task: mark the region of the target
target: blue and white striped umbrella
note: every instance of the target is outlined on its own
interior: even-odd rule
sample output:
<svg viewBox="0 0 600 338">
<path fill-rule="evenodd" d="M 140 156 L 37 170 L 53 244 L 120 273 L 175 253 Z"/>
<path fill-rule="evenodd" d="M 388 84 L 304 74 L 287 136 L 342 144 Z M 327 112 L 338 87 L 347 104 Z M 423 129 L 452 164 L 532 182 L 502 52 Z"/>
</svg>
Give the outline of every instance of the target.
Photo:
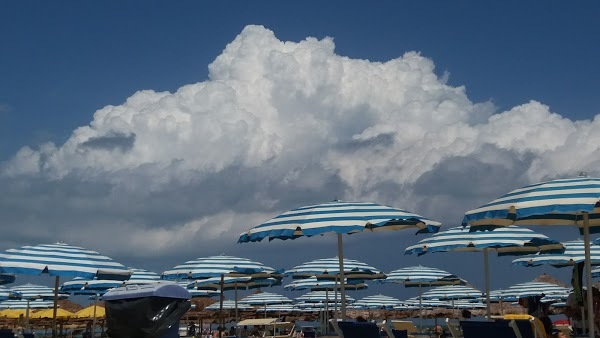
<svg viewBox="0 0 600 338">
<path fill-rule="evenodd" d="M 24 274 L 37 274 L 48 273 L 53 276 L 64 276 L 92 278 L 96 276 L 103 278 L 118 279 L 123 280 L 129 277 L 131 273 L 126 267 L 97 252 L 62 243 L 46 244 L 34 246 L 26 246 L 16 249 L 10 249 L 4 252 L 0 253 L 0 271 L 5 273 Z"/>
<path fill-rule="evenodd" d="M 223 290 L 232 290 L 236 289 L 241 290 L 246 290 L 265 287 L 275 286 L 281 284 L 281 279 L 277 278 L 253 278 L 249 276 L 223 276 Z M 188 284 L 187 288 L 194 288 L 200 290 L 221 290 L 221 277 L 213 277 L 209 278 L 196 280 Z"/>
<path fill-rule="evenodd" d="M 296 279 L 291 283 L 284 286 L 284 289 L 292 291 L 301 290 L 323 291 L 327 290 L 328 291 L 338 290 L 341 286 L 336 281 L 326 280 L 320 280 L 313 276 L 313 277 L 301 279 Z M 368 288 L 368 285 L 362 280 L 346 280 L 345 285 L 345 290 L 363 290 Z"/>
<path fill-rule="evenodd" d="M 302 278 L 317 277 L 317 279 L 333 279 L 340 274 L 339 259 L 338 257 L 318 259 L 304 263 L 289 270 L 285 271 L 285 275 L 290 276 L 293 278 Z M 356 279 L 362 280 L 367 279 L 376 279 L 385 278 L 385 275 L 375 268 L 362 262 L 356 260 L 343 258 L 344 275 L 347 280 Z"/>
<path fill-rule="evenodd" d="M 465 282 L 460 278 L 446 271 L 436 268 L 417 265 L 419 266 L 412 266 L 399 269 L 390 272 L 385 279 L 379 281 L 383 283 L 392 283 L 403 284 L 408 287 L 423 286 L 450 285 L 461 284 Z"/>
<path fill-rule="evenodd" d="M 273 313 L 287 313 L 298 312 L 301 310 L 295 306 L 291 304 L 266 304 L 255 309 L 256 312 Z"/>
<path fill-rule="evenodd" d="M 539 266 L 545 264 L 551 265 L 555 267 L 565 267 L 574 265 L 585 261 L 585 244 L 583 240 L 578 239 L 571 241 L 563 242 L 565 249 L 563 253 L 549 254 L 538 254 L 521 257 L 512 261 L 512 264 L 524 266 Z M 597 265 L 600 264 L 600 245 L 592 244 L 590 246 L 591 260 L 591 264 Z"/>
<path fill-rule="evenodd" d="M 26 309 L 30 308 L 35 309 L 46 309 L 53 308 L 54 303 L 51 301 L 40 299 L 29 301 L 25 299 L 19 300 L 7 300 L 0 302 L 0 309 Z"/>
<path fill-rule="evenodd" d="M 14 274 L 0 273 L 0 285 L 3 285 L 12 283 L 15 281 L 16 277 Z"/>
<path fill-rule="evenodd" d="M 394 307 L 394 309 L 403 310 L 418 310 L 422 308 L 428 309 L 435 308 L 444 308 L 451 307 L 451 304 L 449 302 L 436 299 L 420 299 L 417 297 L 413 297 L 402 301 L 402 305 L 406 308 L 397 307 L 399 308 Z"/>
<path fill-rule="evenodd" d="M 196 279 L 225 276 L 242 276 L 269 277 L 277 273 L 274 269 L 263 264 L 249 259 L 231 256 L 221 255 L 200 258 L 188 261 L 180 265 L 175 266 L 173 269 L 163 272 L 162 278 L 170 280 L 183 279 Z"/>
<path fill-rule="evenodd" d="M 88 295 L 103 294 L 110 289 L 123 286 L 125 281 L 109 280 L 103 279 L 99 280 L 95 278 L 94 279 L 90 279 L 79 277 L 73 278 L 73 280 L 63 283 L 59 289 L 63 292 L 67 292 L 76 295 Z"/>
<path fill-rule="evenodd" d="M 253 242 L 260 241 L 265 238 L 294 239 L 299 237 L 321 235 L 327 233 L 336 233 L 338 238 L 339 271 L 342 271 L 340 278 L 344 281 L 343 253 L 342 234 L 348 234 L 366 231 L 395 230 L 406 229 L 418 229 L 418 233 L 436 233 L 439 229 L 440 223 L 427 219 L 422 216 L 402 210 L 374 203 L 333 201 L 328 203 L 306 206 L 286 212 L 241 234 L 238 242 Z M 345 302 L 341 307 L 342 319 L 346 318 Z M 341 292 L 341 298 L 345 299 L 345 290 L 342 283 Z"/>
<path fill-rule="evenodd" d="M 401 304 L 400 300 L 396 298 L 379 294 L 375 295 L 367 296 L 358 300 L 351 305 L 351 308 L 356 309 L 393 309 L 393 307 Z"/>
<path fill-rule="evenodd" d="M 306 303 L 321 303 L 323 304 L 328 303 L 335 304 L 336 302 L 335 298 L 328 295 L 326 291 L 312 291 L 305 294 L 294 299 L 295 302 Z M 351 303 L 355 301 L 354 297 L 346 296 L 346 303 Z M 341 303 L 341 300 L 337 300 L 337 303 Z"/>
<path fill-rule="evenodd" d="M 560 242 L 553 240 L 542 234 L 537 233 L 529 229 L 516 226 L 509 226 L 495 229 L 492 231 L 472 231 L 470 226 L 463 227 L 454 227 L 444 231 L 436 233 L 432 236 L 419 241 L 418 244 L 407 247 L 404 254 L 410 254 L 415 253 L 421 255 L 430 252 L 467 251 L 482 251 L 485 249 L 496 251 L 500 255 L 530 254 L 540 252 L 551 252 L 560 251 L 564 248 Z"/>
<path fill-rule="evenodd" d="M 457 227 L 451 228 L 445 231 L 439 232 L 428 238 L 421 240 L 418 244 L 410 246 L 405 250 L 405 254 L 410 254 L 414 253 L 421 255 L 431 252 L 470 251 L 480 251 L 484 253 L 484 271 L 485 277 L 486 295 L 488 295 L 490 290 L 489 283 L 489 277 L 488 250 L 496 251 L 499 255 L 522 255 L 530 253 L 543 252 L 559 252 L 564 249 L 562 244 L 545 236 L 528 229 L 516 226 L 510 226 L 494 229 L 491 231 L 470 231 L 472 227 L 468 226 L 462 227 Z M 491 300 L 486 298 L 487 310 L 487 317 L 491 319 L 490 304 Z"/>
<path fill-rule="evenodd" d="M 590 243 L 589 233 L 600 231 L 600 179 L 587 177 L 587 173 L 581 173 L 578 178 L 570 179 L 560 179 L 532 185 L 514 190 L 499 198 L 476 209 L 466 212 L 462 224 L 480 227 L 487 227 L 517 225 L 577 226 L 583 235 L 587 247 Z M 588 288 L 586 295 L 588 322 L 593 322 L 593 300 L 592 289 Z M 586 253 L 585 265 L 586 277 L 586 284 L 591 286 L 591 261 Z M 589 330 L 589 337 L 593 338 L 593 331 Z"/>
<path fill-rule="evenodd" d="M 138 285 L 151 284 L 155 283 L 160 282 L 160 275 L 154 272 L 143 269 L 133 268 L 129 268 L 132 273 L 130 277 L 125 281 L 125 285 Z"/>
<path fill-rule="evenodd" d="M 54 289 L 46 286 L 31 284 L 27 284 L 15 286 L 10 288 L 11 291 L 19 295 L 23 299 L 27 299 L 31 300 L 38 299 L 52 300 L 54 297 Z M 64 299 L 68 298 L 68 294 L 60 293 L 58 295 L 60 299 Z"/>
<path fill-rule="evenodd" d="M 501 291 L 501 296 L 503 300 L 508 301 L 515 301 L 521 298 L 533 296 L 554 295 L 562 295 L 570 293 L 571 289 L 560 286 L 555 284 L 540 282 L 527 282 L 513 285 L 508 288 Z"/>
<path fill-rule="evenodd" d="M 450 307 L 458 309 L 485 309 L 487 306 L 480 301 L 479 300 L 475 301 L 463 300 L 456 300 L 451 303 Z"/>
<path fill-rule="evenodd" d="M 3 286 L 0 286 L 0 301 L 6 300 L 9 299 L 16 299 L 21 297 L 20 294 L 16 293 L 10 289 Z"/>
<path fill-rule="evenodd" d="M 268 304 L 266 305 L 275 304 L 289 304 L 293 302 L 292 300 L 282 295 L 277 294 L 273 293 L 263 292 L 259 292 L 261 293 L 256 293 L 248 296 L 239 301 L 238 303 L 246 305 L 250 305 L 254 306 Z"/>
<path fill-rule="evenodd" d="M 253 309 L 251 308 L 253 307 L 246 305 L 242 304 L 238 304 L 233 300 L 224 300 L 223 303 L 222 308 L 228 310 L 235 310 L 236 308 L 239 310 L 245 311 Z M 216 311 L 220 310 L 220 302 L 216 302 L 204 308 L 204 310 L 212 311 Z"/>
<path fill-rule="evenodd" d="M 425 299 L 451 300 L 466 299 L 476 299 L 482 297 L 483 293 L 479 290 L 468 286 L 456 285 L 451 285 L 447 286 L 442 286 L 434 288 L 423 293 L 422 298 Z"/>
</svg>

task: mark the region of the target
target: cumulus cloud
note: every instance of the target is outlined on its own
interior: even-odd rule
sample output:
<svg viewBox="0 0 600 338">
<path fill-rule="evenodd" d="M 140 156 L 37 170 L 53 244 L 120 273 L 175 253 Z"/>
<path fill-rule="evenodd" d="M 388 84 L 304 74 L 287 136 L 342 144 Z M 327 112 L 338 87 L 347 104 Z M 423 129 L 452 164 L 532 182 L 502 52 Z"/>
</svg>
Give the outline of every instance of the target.
<svg viewBox="0 0 600 338">
<path fill-rule="evenodd" d="M 464 87 L 448 86 L 448 74 L 436 75 L 434 61 L 413 51 L 386 62 L 353 59 L 336 54 L 333 38 L 310 38 L 297 42 L 279 40 L 273 32 L 261 26 L 247 26 L 208 67 L 209 80 L 184 86 L 172 93 L 142 90 L 131 95 L 122 105 L 105 107 L 95 112 L 89 125 L 78 127 L 64 144 L 43 144 L 36 148 L 24 147 L 0 167 L 1 222 L 15 230 L 12 238 L 4 238 L 4 244 L 69 238 L 111 253 L 122 253 L 125 247 L 143 257 L 197 251 L 200 245 L 205 252 L 235 244 L 238 233 L 292 207 L 335 199 L 375 201 L 411 210 L 448 223 L 458 223 L 463 212 L 522 184 L 552 178 L 573 176 L 582 170 L 598 174 L 599 117 L 591 121 L 572 121 L 552 112 L 548 106 L 534 100 L 500 113 L 490 102 L 470 102 Z M 36 229 L 43 227 L 49 231 L 41 235 Z"/>
</svg>

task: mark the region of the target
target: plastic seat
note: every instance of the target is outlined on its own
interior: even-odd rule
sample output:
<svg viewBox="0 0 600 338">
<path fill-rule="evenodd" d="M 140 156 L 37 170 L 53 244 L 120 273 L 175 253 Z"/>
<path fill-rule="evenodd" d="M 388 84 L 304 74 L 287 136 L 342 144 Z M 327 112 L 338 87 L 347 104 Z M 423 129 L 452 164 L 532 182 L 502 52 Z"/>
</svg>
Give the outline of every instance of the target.
<svg viewBox="0 0 600 338">
<path fill-rule="evenodd" d="M 448 318 L 446 320 L 446 325 L 449 331 L 453 338 L 463 338 L 463 333 L 461 329 L 459 320 Z"/>
</svg>

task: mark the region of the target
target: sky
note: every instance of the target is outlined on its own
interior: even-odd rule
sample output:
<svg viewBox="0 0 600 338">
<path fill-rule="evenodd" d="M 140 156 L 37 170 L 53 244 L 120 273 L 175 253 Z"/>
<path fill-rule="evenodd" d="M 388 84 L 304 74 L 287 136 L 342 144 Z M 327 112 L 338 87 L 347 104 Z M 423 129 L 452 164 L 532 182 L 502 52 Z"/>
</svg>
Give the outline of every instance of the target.
<svg viewBox="0 0 600 338">
<path fill-rule="evenodd" d="M 101 252 L 126 265 L 161 272 L 190 259 L 220 254 L 248 257 L 276 268 L 289 268 L 309 260 L 337 255 L 335 236 L 237 245 L 238 234 L 292 208 L 338 199 L 375 202 L 415 212 L 443 223 L 443 228 L 460 225 L 463 214 L 517 187 L 550 179 L 573 177 L 582 171 L 599 176 L 600 106 L 596 88 L 600 88 L 599 3 L 588 2 L 533 1 L 492 2 L 464 1 L 354 1 L 254 2 L 178 1 L 75 2 L 11 1 L 0 4 L 0 222 L 4 228 L 0 249 L 61 241 Z M 344 256 L 361 260 L 385 272 L 417 264 L 440 267 L 468 280 L 473 286 L 484 288 L 482 255 L 473 253 L 430 254 L 421 257 L 405 256 L 403 250 L 423 237 L 408 230 L 384 234 L 359 234 L 345 237 Z M 492 258 L 492 289 L 528 281 L 544 272 L 568 281 L 569 270 L 549 268 L 511 267 L 510 258 Z M 404 299 L 415 294 L 398 286 L 373 286 L 354 295 L 383 293 Z M 577 229 L 534 228 L 558 241 L 577 238 Z"/>
</svg>

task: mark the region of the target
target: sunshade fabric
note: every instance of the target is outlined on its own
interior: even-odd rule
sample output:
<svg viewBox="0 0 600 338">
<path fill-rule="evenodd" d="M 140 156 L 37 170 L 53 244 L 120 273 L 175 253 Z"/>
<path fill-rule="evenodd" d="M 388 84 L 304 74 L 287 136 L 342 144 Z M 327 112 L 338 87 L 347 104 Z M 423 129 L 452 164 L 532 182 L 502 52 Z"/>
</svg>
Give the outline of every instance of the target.
<svg viewBox="0 0 600 338">
<path fill-rule="evenodd" d="M 515 301 L 522 297 L 536 296 L 549 295 L 562 295 L 567 294 L 572 290 L 555 284 L 540 282 L 528 282 L 526 283 L 521 283 L 513 285 L 506 289 L 504 289 L 500 292 L 500 296 L 502 300 L 511 301 Z"/>
<path fill-rule="evenodd" d="M 600 232 L 600 178 L 581 177 L 571 179 L 560 179 L 531 185 L 514 190 L 497 199 L 478 208 L 465 213 L 462 225 L 493 226 L 522 225 L 577 225 L 580 229 L 583 227 L 582 216 L 583 211 L 589 213 L 590 233 Z"/>
<path fill-rule="evenodd" d="M 368 202 L 350 202 L 334 201 L 329 203 L 307 206 L 286 212 L 241 234 L 238 242 L 251 242 L 260 241 L 265 238 L 291 239 L 303 236 L 313 236 L 331 232 L 347 234 L 370 230 L 374 231 L 410 228 L 417 228 L 420 233 L 434 233 L 439 229 L 440 223 L 427 219 L 422 216 L 403 210 Z"/>
<path fill-rule="evenodd" d="M 127 278 L 131 273 L 126 267 L 97 252 L 62 243 L 46 244 L 34 246 L 25 246 L 15 249 L 10 249 L 0 253 L 0 272 L 19 274 L 39 274 L 46 272 L 54 276 L 67 276 L 92 278 L 95 276 L 102 276 L 105 278 L 118 279 L 122 280 Z"/>
<path fill-rule="evenodd" d="M 293 291 L 296 290 L 309 290 L 316 291 L 335 290 L 340 288 L 339 282 L 334 281 L 330 280 L 320 280 L 313 276 L 313 277 L 301 279 L 296 279 L 291 283 L 284 286 L 284 289 Z M 361 280 L 352 280 L 348 281 L 346 278 L 345 289 L 348 290 L 363 290 L 368 288 L 368 285 Z"/>
<path fill-rule="evenodd" d="M 129 268 L 132 272 L 131 276 L 125 282 L 126 285 L 138 285 L 156 283 L 160 281 L 160 275 L 154 272 L 143 269 L 133 268 Z"/>
<path fill-rule="evenodd" d="M 439 232 L 430 237 L 420 240 L 418 244 L 407 247 L 404 254 L 410 254 L 415 253 L 421 255 L 430 252 L 465 251 L 481 251 L 487 248 L 498 252 L 498 255 L 507 255 L 524 254 L 542 252 L 554 252 L 559 251 L 564 248 L 560 242 L 553 240 L 542 234 L 537 233 L 529 229 L 516 226 L 511 226 L 496 228 L 491 231 L 472 231 L 470 226 L 463 227 L 454 227 L 447 230 Z"/>
<path fill-rule="evenodd" d="M 218 256 L 211 256 L 188 261 L 180 265 L 175 266 L 173 269 L 163 272 L 162 279 L 194 279 L 214 277 L 219 277 L 222 275 L 236 276 L 261 275 L 267 275 L 276 273 L 275 269 L 258 262 L 253 261 L 249 259 L 231 256 L 222 255 Z"/>
<path fill-rule="evenodd" d="M 21 297 L 20 294 L 16 293 L 10 289 L 2 286 L 0 286 L 0 301 L 9 299 L 10 298 L 19 298 Z"/>
<path fill-rule="evenodd" d="M 290 304 L 266 304 L 268 305 L 264 305 L 257 307 L 255 311 L 263 313 L 264 312 L 296 312 L 301 310 L 297 308 L 294 305 Z"/>
<path fill-rule="evenodd" d="M 34 300 L 29 301 L 25 299 L 19 300 L 7 300 L 0 303 L 0 308 L 9 309 L 27 309 L 27 307 L 32 308 L 53 308 L 53 303 L 54 302 L 40 299 Z"/>
<path fill-rule="evenodd" d="M 237 276 L 233 277 L 229 276 L 223 276 L 223 290 L 230 290 L 236 289 L 240 290 L 274 286 L 282 284 L 280 278 L 253 278 L 249 276 Z M 221 288 L 220 281 L 221 283 L 221 277 L 212 277 L 210 278 L 196 280 L 188 284 L 187 288 L 194 288 L 198 290 L 220 290 Z"/>
<path fill-rule="evenodd" d="M 332 258 L 328 258 L 318 259 L 304 263 L 289 270 L 285 271 L 285 275 L 291 276 L 293 278 L 306 278 L 315 276 L 319 279 L 332 279 L 340 273 L 339 262 L 339 257 L 334 257 Z M 344 258 L 343 261 L 345 279 L 358 279 L 362 280 L 367 279 L 378 279 L 386 276 L 377 269 L 362 262 L 356 260 Z"/>
<path fill-rule="evenodd" d="M 579 239 L 577 240 L 563 242 L 565 249 L 564 253 L 548 254 L 538 254 L 521 257 L 512 261 L 512 264 L 526 266 L 537 266 L 547 264 L 557 267 L 561 267 L 572 266 L 578 263 L 584 262 L 585 258 L 585 242 Z M 590 246 L 591 260 L 591 264 L 600 264 L 600 245 L 592 244 Z"/>
<path fill-rule="evenodd" d="M 481 297 L 483 293 L 479 290 L 468 286 L 456 285 L 452 285 L 448 286 L 442 286 L 434 288 L 423 293 L 422 298 L 425 299 L 451 300 L 462 299 L 473 299 Z"/>
<path fill-rule="evenodd" d="M 55 309 L 48 309 L 44 310 L 38 311 L 31 314 L 31 318 L 53 318 L 54 310 Z M 66 310 L 58 308 L 56 312 L 56 318 L 71 318 L 77 316 L 74 314 Z"/>
<path fill-rule="evenodd" d="M 93 318 L 94 316 L 94 305 L 85 308 L 74 313 L 74 317 L 81 318 Z M 96 318 L 106 317 L 105 316 L 105 308 L 100 306 L 96 306 L 95 309 L 95 314 Z"/>
<path fill-rule="evenodd" d="M 18 294 L 22 299 L 31 299 L 29 300 L 38 299 L 43 299 L 50 300 L 54 298 L 54 289 L 46 286 L 32 284 L 28 283 L 23 285 L 15 286 L 11 288 L 11 291 Z M 58 293 L 59 298 L 67 298 L 68 295 Z"/>
<path fill-rule="evenodd" d="M 108 280 L 88 279 L 79 277 L 67 282 L 62 284 L 60 290 L 63 292 L 67 292 L 77 294 L 88 294 L 103 293 L 112 288 L 120 287 L 124 285 L 124 281 Z"/>
<path fill-rule="evenodd" d="M 223 303 L 223 309 L 229 310 L 233 310 L 236 309 L 236 302 L 233 300 L 224 300 Z M 221 303 L 217 302 L 206 307 L 205 310 L 214 311 L 216 311 L 220 310 L 220 304 Z M 252 309 L 252 307 L 244 304 L 239 304 L 238 302 L 237 306 L 237 310 L 247 310 Z"/>
<path fill-rule="evenodd" d="M 390 272 L 385 279 L 379 280 L 384 283 L 391 283 L 404 284 L 407 286 L 423 286 L 446 285 L 460 284 L 464 282 L 458 277 L 446 271 L 436 268 L 417 265 L 419 266 L 412 266 L 399 269 Z"/>
<path fill-rule="evenodd" d="M 396 298 L 379 294 L 377 295 L 367 296 L 354 302 L 350 307 L 357 309 L 392 309 L 393 307 L 401 304 L 400 300 Z"/>
<path fill-rule="evenodd" d="M 260 293 L 256 293 L 248 296 L 237 302 L 240 304 L 253 305 L 276 304 L 283 304 L 292 303 L 292 300 L 284 296 L 278 294 L 266 292 L 262 292 Z"/>
<path fill-rule="evenodd" d="M 323 303 L 327 302 L 333 304 L 335 303 L 335 295 L 331 293 L 327 293 L 326 291 L 313 291 L 305 294 L 294 299 L 295 302 L 312 303 Z M 356 300 L 352 297 L 346 296 L 346 302 L 351 303 Z M 341 301 L 338 296 L 337 302 L 340 303 Z"/>
<path fill-rule="evenodd" d="M 445 307 L 450 307 L 450 303 L 447 301 L 443 301 L 435 299 L 423 299 L 419 300 L 418 297 L 413 297 L 402 301 L 402 305 L 398 307 L 394 307 L 394 309 L 403 309 L 402 306 L 404 306 L 404 309 L 420 309 L 420 307 L 426 308 Z"/>
</svg>

